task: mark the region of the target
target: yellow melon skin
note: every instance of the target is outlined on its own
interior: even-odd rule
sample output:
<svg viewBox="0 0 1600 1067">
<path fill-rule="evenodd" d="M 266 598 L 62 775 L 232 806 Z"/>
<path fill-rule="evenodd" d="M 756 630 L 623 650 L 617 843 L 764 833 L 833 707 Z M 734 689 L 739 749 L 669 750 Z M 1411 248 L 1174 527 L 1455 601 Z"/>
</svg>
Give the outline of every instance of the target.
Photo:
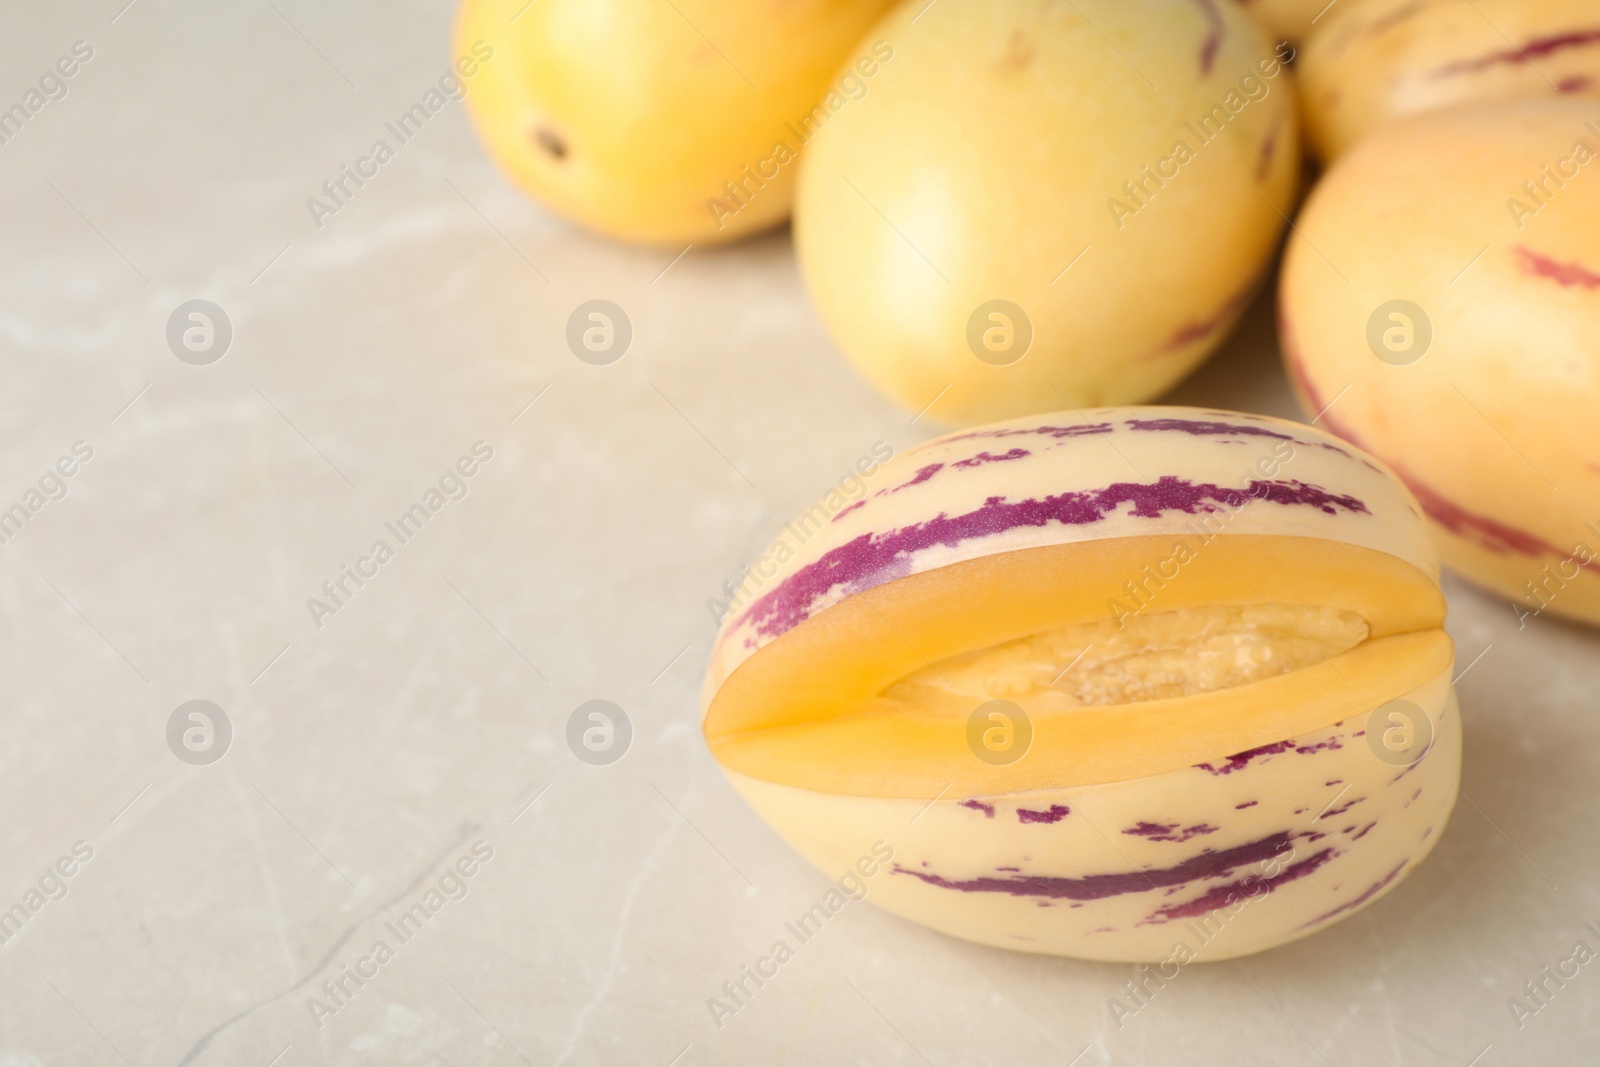
<svg viewBox="0 0 1600 1067">
<path fill-rule="evenodd" d="M 1395 887 L 1431 851 L 1452 811 L 1460 779 L 1461 724 L 1446 672 L 1410 697 L 1430 714 L 1435 744 L 1414 766 L 1394 766 L 1375 758 L 1364 737 L 1372 716 L 1361 716 L 1287 741 L 1253 757 L 1176 770 L 1152 777 L 1079 788 L 929 800 L 856 797 L 779 785 L 730 772 L 729 778 L 747 801 L 789 844 L 835 879 L 865 856 L 893 854 L 864 884 L 866 899 L 902 917 L 964 939 L 1013 950 L 1097 960 L 1161 963 L 1220 960 L 1264 950 L 1314 933 L 1368 905 Z"/>
<path fill-rule="evenodd" d="M 1305 44 L 1298 69 L 1308 141 L 1322 159 L 1332 161 L 1380 127 L 1407 117 L 1466 104 L 1564 96 L 1600 97 L 1600 11 L 1588 0 L 1366 0 L 1334 9 Z"/>
<path fill-rule="evenodd" d="M 1288 367 L 1308 411 L 1330 406 L 1321 423 L 1384 460 L 1408 483 L 1427 513 L 1446 562 L 1470 580 L 1509 599 L 1521 619 L 1544 613 L 1600 624 L 1600 440 L 1593 421 L 1600 399 L 1600 165 L 1600 100 L 1544 100 L 1452 110 L 1380 130 L 1339 161 L 1311 197 L 1284 256 L 1280 325 Z M 1379 317 L 1376 348 L 1368 334 Z"/>
<path fill-rule="evenodd" d="M 1332 17 L 1339 7 L 1335 6 L 1330 10 L 1329 0 L 1238 0 L 1242 5 L 1276 39 L 1298 42 L 1310 36 L 1318 26 Z M 1341 5 L 1349 0 L 1340 0 Z"/>
<path fill-rule="evenodd" d="M 934 439 L 887 461 L 852 502 L 826 500 L 792 522 L 746 576 L 729 605 L 707 670 L 703 729 L 710 751 L 748 801 L 780 834 L 833 878 L 854 869 L 875 902 L 918 922 L 983 943 L 1081 958 L 1162 961 L 1180 924 L 1226 912 L 1227 934 L 1193 958 L 1220 958 L 1264 949 L 1313 931 L 1377 899 L 1427 854 L 1451 809 L 1461 750 L 1438 570 L 1419 505 L 1390 470 L 1331 435 L 1300 424 L 1229 412 L 1150 406 L 1031 416 Z"/>
<path fill-rule="evenodd" d="M 1299 169 L 1294 90 L 1277 48 L 1238 6 L 1213 0 L 1083 0 L 1075 4 L 1042 4 L 1034 0 L 943 0 L 897 7 L 870 33 L 896 49 L 864 99 L 842 110 L 806 149 L 796 198 L 795 239 L 803 274 L 821 317 L 842 350 L 890 399 L 938 424 L 966 425 L 1062 407 L 1146 402 L 1185 376 L 1215 348 L 1245 308 L 1294 202 Z"/>
<path fill-rule="evenodd" d="M 780 224 L 790 213 L 797 156 L 810 130 L 831 115 L 829 108 L 869 90 L 884 54 L 867 41 L 860 66 L 841 71 L 841 63 L 891 0 L 674 0 L 464 0 L 455 31 L 457 54 L 468 55 L 476 41 L 493 48 L 493 56 L 471 80 L 467 107 L 490 154 L 517 186 L 549 207 L 593 229 L 623 240 L 670 246 L 724 242 Z"/>
</svg>

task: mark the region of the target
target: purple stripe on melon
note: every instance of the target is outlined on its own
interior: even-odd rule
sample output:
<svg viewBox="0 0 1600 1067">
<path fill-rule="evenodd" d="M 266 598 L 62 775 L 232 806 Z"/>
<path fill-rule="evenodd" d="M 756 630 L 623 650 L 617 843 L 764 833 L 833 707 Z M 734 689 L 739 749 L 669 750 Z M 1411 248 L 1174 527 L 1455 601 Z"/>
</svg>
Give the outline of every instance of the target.
<svg viewBox="0 0 1600 1067">
<path fill-rule="evenodd" d="M 1514 554 L 1535 557 L 1546 555 L 1567 558 L 1567 553 L 1539 536 L 1470 511 L 1445 497 L 1400 468 L 1395 468 L 1421 504 L 1425 513 L 1435 522 L 1452 534 L 1497 554 Z M 1593 560 L 1587 562 L 1571 557 L 1583 569 L 1600 569 L 1600 564 Z"/>
<path fill-rule="evenodd" d="M 1308 408 L 1314 408 L 1319 411 L 1318 420 L 1325 422 L 1327 431 L 1365 451 L 1365 446 L 1354 433 L 1331 413 L 1332 402 L 1325 403 L 1311 380 L 1298 346 L 1284 300 L 1280 297 L 1279 314 L 1281 325 L 1280 335 L 1284 353 L 1286 369 L 1292 385 L 1301 393 Z M 1377 467 L 1369 461 L 1364 461 L 1371 470 L 1378 471 Z"/>
<path fill-rule="evenodd" d="M 1212 72 L 1217 54 L 1221 44 L 1225 29 L 1221 14 L 1213 0 L 1195 0 L 1202 10 L 1208 25 L 1207 35 L 1202 43 L 1200 54 L 1200 66 L 1202 73 L 1208 75 Z"/>
<path fill-rule="evenodd" d="M 1452 534 L 1493 553 L 1568 558 L 1567 553 L 1555 545 L 1531 533 L 1468 510 L 1433 489 L 1401 465 L 1392 463 L 1395 474 L 1406 484 L 1431 520 Z M 1360 448 L 1366 447 L 1351 428 L 1340 423 L 1322 404 L 1286 324 L 1283 336 L 1289 374 L 1304 396 L 1309 406 L 1322 407 L 1328 430 Z M 1600 560 L 1583 562 L 1571 557 L 1584 569 L 1600 570 Z"/>
<path fill-rule="evenodd" d="M 973 810 L 980 811 L 989 819 L 993 819 L 995 814 L 995 808 L 994 806 L 975 799 L 970 799 L 959 802 L 959 806 Z"/>
<path fill-rule="evenodd" d="M 1272 163 L 1275 157 L 1281 122 L 1281 120 L 1274 124 L 1265 137 L 1258 153 L 1255 176 L 1258 181 L 1265 181 L 1270 175 Z"/>
<path fill-rule="evenodd" d="M 1430 739 L 1428 745 L 1420 755 L 1403 769 L 1400 773 L 1390 780 L 1389 785 L 1397 783 L 1423 763 L 1431 752 L 1437 741 L 1436 737 Z"/>
<path fill-rule="evenodd" d="M 1349 451 L 1331 442 L 1307 440 L 1262 426 L 1241 422 L 1171 418 L 1128 419 L 1123 424 L 1127 429 L 1144 432 L 1178 432 L 1196 436 L 1216 436 L 1237 435 L 1262 436 L 1332 451 L 1349 456 Z M 1007 427 L 975 430 L 929 441 L 929 447 L 968 440 L 1038 435 L 1058 440 L 1066 438 L 1103 435 L 1116 432 L 1115 424 L 1107 422 L 1067 426 L 1048 425 L 1024 428 Z M 1247 302 L 1254 291 L 1254 285 L 1231 299 L 1226 310 L 1233 309 L 1237 302 Z M 1238 418 L 1234 413 L 1214 413 L 1223 418 Z"/>
<path fill-rule="evenodd" d="M 935 463 L 920 468 L 911 480 L 889 490 L 880 490 L 878 495 L 898 492 L 903 489 L 918 485 L 927 481 L 943 468 L 944 463 Z"/>
<path fill-rule="evenodd" d="M 1253 501 L 1289 507 L 1312 507 L 1331 515 L 1342 509 L 1354 513 L 1371 514 L 1361 500 L 1297 481 L 1252 481 L 1245 489 L 1229 488 L 1210 483 L 1198 484 L 1166 475 L 1153 484 L 1118 482 L 1099 490 L 1077 491 L 1012 502 L 992 496 L 979 508 L 953 517 L 942 513 L 932 519 L 881 534 L 863 534 L 802 567 L 751 604 L 736 621 L 734 628 L 750 624 L 760 636 L 778 637 L 809 617 L 815 604 L 838 588 L 853 595 L 911 573 L 914 554 L 936 547 L 953 548 L 965 541 L 986 539 L 1018 528 L 1094 524 L 1132 504 L 1126 515 L 1155 519 L 1173 511 L 1191 515 L 1215 512 L 1225 506 L 1236 510 Z"/>
<path fill-rule="evenodd" d="M 1241 899 L 1258 898 L 1269 894 L 1282 884 L 1308 875 L 1339 854 L 1331 849 L 1325 849 L 1305 859 L 1284 867 L 1277 876 L 1251 875 L 1227 885 L 1214 887 L 1195 899 L 1159 909 L 1138 925 L 1150 925 L 1168 922 L 1179 919 L 1199 917 L 1221 908 L 1236 906 Z"/>
<path fill-rule="evenodd" d="M 1047 810 L 1041 811 L 1021 808 L 1017 809 L 1018 821 L 1025 824 L 1034 823 L 1054 824 L 1070 814 L 1070 809 L 1067 805 L 1052 804 Z"/>
<path fill-rule="evenodd" d="M 1214 334 L 1235 317 L 1249 302 L 1255 292 L 1255 284 L 1253 280 L 1250 285 L 1228 298 L 1216 312 L 1207 318 L 1187 323 L 1177 329 L 1167 341 L 1155 353 L 1161 355 L 1183 349 Z M 1271 145 L 1277 134 L 1274 130 L 1263 150 L 1270 153 Z M 1142 421 L 1169 421 L 1165 420 L 1130 420 L 1129 425 Z M 1184 420 L 1169 420 L 1177 423 Z"/>
<path fill-rule="evenodd" d="M 1366 903 L 1394 881 L 1404 869 L 1408 861 L 1404 861 L 1385 876 L 1354 899 L 1327 912 L 1301 925 L 1298 929 L 1307 929 L 1359 907 Z"/>
<path fill-rule="evenodd" d="M 1515 248 L 1521 268 L 1524 273 L 1553 280 L 1563 287 L 1581 286 L 1587 289 L 1600 288 L 1600 275 L 1578 263 L 1564 263 L 1520 245 Z"/>
<path fill-rule="evenodd" d="M 1473 73 L 1498 65 L 1531 65 L 1534 59 L 1569 49 L 1600 44 L 1600 29 L 1585 29 L 1531 39 L 1520 46 L 1488 53 L 1477 58 L 1459 60 L 1432 70 L 1430 78 L 1439 79 L 1465 73 Z"/>
<path fill-rule="evenodd" d="M 1259 436 L 1291 441 L 1295 439 L 1291 435 L 1267 427 L 1250 424 L 1207 420 L 1199 420 L 1164 417 L 1152 419 L 1129 419 L 1126 424 L 1131 430 L 1155 432 L 1180 432 L 1195 436 Z"/>
<path fill-rule="evenodd" d="M 950 463 L 951 468 L 970 468 L 980 466 L 986 463 L 999 462 L 1024 458 L 1032 454 L 1027 449 L 1013 448 L 1000 455 L 994 455 L 986 450 L 966 459 Z M 919 469 L 911 480 L 892 488 L 879 490 L 875 495 L 880 496 L 900 491 L 929 481 L 944 468 L 945 463 L 933 463 Z M 863 499 L 845 507 L 829 521 L 836 522 L 844 515 L 864 505 L 867 501 Z"/>
<path fill-rule="evenodd" d="M 1210 763 L 1202 763 L 1195 766 L 1216 776 L 1226 775 L 1242 769 L 1254 759 L 1273 755 L 1288 751 L 1295 747 L 1293 741 L 1286 740 L 1253 748 L 1227 757 L 1225 763 L 1219 767 Z"/>
<path fill-rule="evenodd" d="M 952 468 L 968 468 L 980 466 L 986 463 L 1001 462 L 1023 458 L 1033 454 L 1026 450 L 1021 448 L 1013 448 L 1000 455 L 995 455 L 985 450 L 970 458 L 952 463 Z"/>
<path fill-rule="evenodd" d="M 1318 816 L 1318 820 L 1332 818 L 1342 814 L 1357 804 L 1362 802 L 1367 798 L 1361 797 L 1349 801 L 1337 808 L 1329 810 Z"/>
<path fill-rule="evenodd" d="M 1289 832 L 1279 832 L 1261 839 L 1221 851 L 1208 851 L 1170 867 L 1085 876 L 1080 878 L 1034 875 L 1001 878 L 986 876 L 963 880 L 905 868 L 897 864 L 891 869 L 894 874 L 909 874 L 934 887 L 970 893 L 1004 893 L 1012 896 L 1085 901 L 1159 889 L 1222 876 L 1241 866 L 1273 859 L 1292 849 Z"/>
<path fill-rule="evenodd" d="M 1589 92 L 1594 86 L 1593 79 L 1583 76 L 1572 76 L 1561 79 L 1556 85 L 1557 92 L 1563 94 L 1581 94 Z"/>
<path fill-rule="evenodd" d="M 1292 750 L 1299 754 L 1312 754 L 1325 750 L 1339 750 L 1343 747 L 1338 738 L 1334 737 L 1323 741 L 1299 746 L 1292 740 L 1280 741 L 1250 749 L 1227 757 L 1227 761 L 1220 766 L 1210 763 L 1196 764 L 1196 768 L 1205 770 L 1214 775 L 1225 775 L 1241 769 L 1254 759 L 1286 752 Z"/>
<path fill-rule="evenodd" d="M 1267 427 L 1244 423 L 1170 418 L 1144 420 L 1136 419 L 1127 421 L 1128 428 L 1143 431 L 1170 432 L 1181 432 L 1196 436 L 1258 436 L 1287 441 L 1297 445 L 1320 448 L 1350 456 L 1348 451 L 1333 443 L 1322 441 L 1308 441 Z"/>
<path fill-rule="evenodd" d="M 1123 830 L 1122 834 L 1144 837 L 1152 841 L 1172 842 L 1179 843 L 1186 841 L 1193 837 L 1206 835 L 1217 832 L 1217 828 L 1204 823 L 1182 828 L 1179 823 L 1161 824 L 1141 821 L 1135 827 Z"/>
<path fill-rule="evenodd" d="M 855 502 L 847 506 L 842 509 L 832 517 L 831 522 L 837 522 L 845 515 L 865 505 L 866 500 L 864 499 Z"/>
<path fill-rule="evenodd" d="M 1075 426 L 1055 426 L 1049 425 L 1025 428 L 1006 427 L 993 429 L 980 429 L 937 439 L 929 444 L 943 444 L 966 440 L 1035 435 L 1051 437 L 1058 440 L 1071 437 L 1100 435 L 1114 432 L 1113 423 L 1087 423 Z"/>
</svg>

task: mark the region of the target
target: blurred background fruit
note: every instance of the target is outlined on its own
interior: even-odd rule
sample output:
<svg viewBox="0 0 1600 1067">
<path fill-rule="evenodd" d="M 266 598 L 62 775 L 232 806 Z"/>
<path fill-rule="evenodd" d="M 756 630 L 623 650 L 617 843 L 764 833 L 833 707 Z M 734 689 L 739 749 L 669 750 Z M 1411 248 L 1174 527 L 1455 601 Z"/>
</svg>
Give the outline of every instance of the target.
<svg viewBox="0 0 1600 1067">
<path fill-rule="evenodd" d="M 1458 109 L 1381 129 L 1339 162 L 1312 194 L 1285 252 L 1280 319 L 1285 357 L 1308 412 L 1322 412 L 1321 424 L 1387 461 L 1410 486 L 1430 518 L 1447 562 L 1467 577 L 1512 599 L 1519 609 L 1600 622 L 1600 514 L 1600 348 L 1600 103 L 1579 100 L 1544 100 Z"/>
<path fill-rule="evenodd" d="M 462 55 L 479 39 L 494 48 L 494 58 L 476 78 L 467 99 L 477 130 L 498 163 L 520 187 L 558 212 L 616 238 L 665 245 L 726 241 L 774 226 L 790 214 L 796 156 L 823 109 L 859 90 L 839 63 L 891 0 L 672 0 L 466 0 L 459 15 L 455 51 Z"/>
<path fill-rule="evenodd" d="M 1330 15 L 1333 4 L 1330 0 L 1238 0 L 1275 39 L 1299 42 L 1305 38 Z"/>
<path fill-rule="evenodd" d="M 1324 160 L 1334 159 L 1377 128 L 1405 116 L 1466 103 L 1564 95 L 1600 95 L 1600 4 L 1585 0 L 1358 0 L 1333 8 L 1304 46 L 1300 67 L 1308 141 Z"/>
<path fill-rule="evenodd" d="M 1208 0 L 1086 0 L 1058 7 L 1025 0 L 944 0 L 899 6 L 869 36 L 895 49 L 864 98 L 839 110 L 802 160 L 794 239 L 806 281 L 825 325 L 870 380 L 903 406 L 944 424 L 965 424 L 1063 407 L 1136 402 L 1156 397 L 1208 356 L 1246 306 L 1292 209 L 1300 165 L 1292 82 L 1274 46 L 1241 8 Z"/>
</svg>

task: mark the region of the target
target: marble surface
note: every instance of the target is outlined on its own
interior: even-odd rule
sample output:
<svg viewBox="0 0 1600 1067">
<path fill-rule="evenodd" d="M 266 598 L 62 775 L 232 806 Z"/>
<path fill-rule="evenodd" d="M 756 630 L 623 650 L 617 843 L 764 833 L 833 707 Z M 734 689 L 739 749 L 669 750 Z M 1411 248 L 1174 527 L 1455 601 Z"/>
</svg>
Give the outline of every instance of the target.
<svg viewBox="0 0 1600 1067">
<path fill-rule="evenodd" d="M 42 491 L 47 500 L 0 550 L 0 910 L 21 903 L 28 918 L 0 946 L 0 1065 L 703 1064 L 1580 1064 L 1600 1059 L 1600 964 L 1588 965 L 1519 1030 L 1506 1001 L 1600 922 L 1594 819 L 1600 803 L 1597 635 L 1544 618 L 1520 626 L 1505 604 L 1449 581 L 1467 732 L 1463 798 L 1433 857 L 1390 896 L 1331 931 L 1253 958 L 1189 968 L 1119 1030 L 1107 1008 L 1133 968 L 1008 954 L 952 940 L 854 904 L 718 1028 L 706 1004 L 828 885 L 741 804 L 705 752 L 697 731 L 697 687 L 713 628 L 707 602 L 775 531 L 881 439 L 901 449 L 933 432 L 878 398 L 833 349 L 803 294 L 786 234 L 685 256 L 608 244 L 549 216 L 511 189 L 480 153 L 458 102 L 447 105 L 335 213 L 314 221 L 306 203 L 444 75 L 451 10 L 442 2 L 75 0 L 0 10 L 0 107 L 20 99 L 81 40 L 93 54 L 0 150 L 0 508 Z M 1292 415 L 1264 299 L 1220 355 L 1171 399 Z M 625 357 L 605 367 L 580 362 L 564 341 L 572 309 L 599 297 L 624 307 L 635 332 Z M 623 707 L 633 735 L 621 761 L 589 766 L 567 747 L 568 717 L 590 699 Z M 181 361 L 168 344 L 168 319 L 191 299 L 220 306 L 233 334 L 221 359 Z M 404 544 L 385 530 L 440 484 L 448 498 Z M 307 1005 L 349 966 L 375 973 L 330 1013 Z M 182 740 L 194 699 L 219 707 L 232 731 Z M 306 606 L 349 565 L 372 574 L 320 613 Z M 441 906 L 403 941 L 388 928 L 432 890 Z M 382 564 L 360 562 L 379 538 L 398 546 Z"/>
</svg>

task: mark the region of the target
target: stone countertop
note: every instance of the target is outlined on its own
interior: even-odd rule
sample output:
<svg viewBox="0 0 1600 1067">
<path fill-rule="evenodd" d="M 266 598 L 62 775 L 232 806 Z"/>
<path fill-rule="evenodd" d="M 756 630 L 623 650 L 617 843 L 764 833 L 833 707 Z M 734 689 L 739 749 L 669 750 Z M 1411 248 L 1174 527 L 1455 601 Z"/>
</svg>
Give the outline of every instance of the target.
<svg viewBox="0 0 1600 1067">
<path fill-rule="evenodd" d="M 46 483 L 46 501 L 0 549 L 0 910 L 22 902 L 29 918 L 0 947 L 0 1064 L 635 1064 L 656 1067 L 759 1063 L 1449 1065 L 1593 1063 L 1600 975 L 1587 966 L 1519 1031 L 1506 1001 L 1599 923 L 1600 669 L 1596 634 L 1544 618 L 1529 620 L 1452 578 L 1448 586 L 1467 736 L 1462 802 L 1430 861 L 1385 899 L 1330 931 L 1259 956 L 1187 969 L 1119 1030 L 1107 1009 L 1134 968 L 1011 954 L 955 941 L 862 905 L 848 909 L 719 1029 L 706 1004 L 828 886 L 740 802 L 705 752 L 697 730 L 698 681 L 714 627 L 706 603 L 779 528 L 881 440 L 903 449 L 931 433 L 877 396 L 836 353 L 805 298 L 785 233 L 716 252 L 630 249 L 584 234 L 522 199 L 478 150 L 459 103 L 447 102 L 333 213 L 306 207 L 446 72 L 449 4 L 83 0 L 0 12 L 0 108 L 20 100 L 80 41 L 92 52 L 0 149 L 0 508 Z M 1264 296 L 1223 351 L 1170 399 L 1293 416 Z M 634 327 L 627 355 L 606 367 L 579 362 L 563 340 L 572 309 L 593 298 L 617 302 Z M 568 750 L 568 716 L 596 698 L 625 708 L 633 738 L 620 762 L 591 767 Z M 194 299 L 222 310 L 186 362 L 168 345 L 169 321 Z M 307 1005 L 348 967 L 372 975 L 331 1013 Z M 415 903 L 438 905 L 421 928 L 391 928 Z M 221 709 L 198 721 L 175 709 L 198 699 Z"/>
</svg>

